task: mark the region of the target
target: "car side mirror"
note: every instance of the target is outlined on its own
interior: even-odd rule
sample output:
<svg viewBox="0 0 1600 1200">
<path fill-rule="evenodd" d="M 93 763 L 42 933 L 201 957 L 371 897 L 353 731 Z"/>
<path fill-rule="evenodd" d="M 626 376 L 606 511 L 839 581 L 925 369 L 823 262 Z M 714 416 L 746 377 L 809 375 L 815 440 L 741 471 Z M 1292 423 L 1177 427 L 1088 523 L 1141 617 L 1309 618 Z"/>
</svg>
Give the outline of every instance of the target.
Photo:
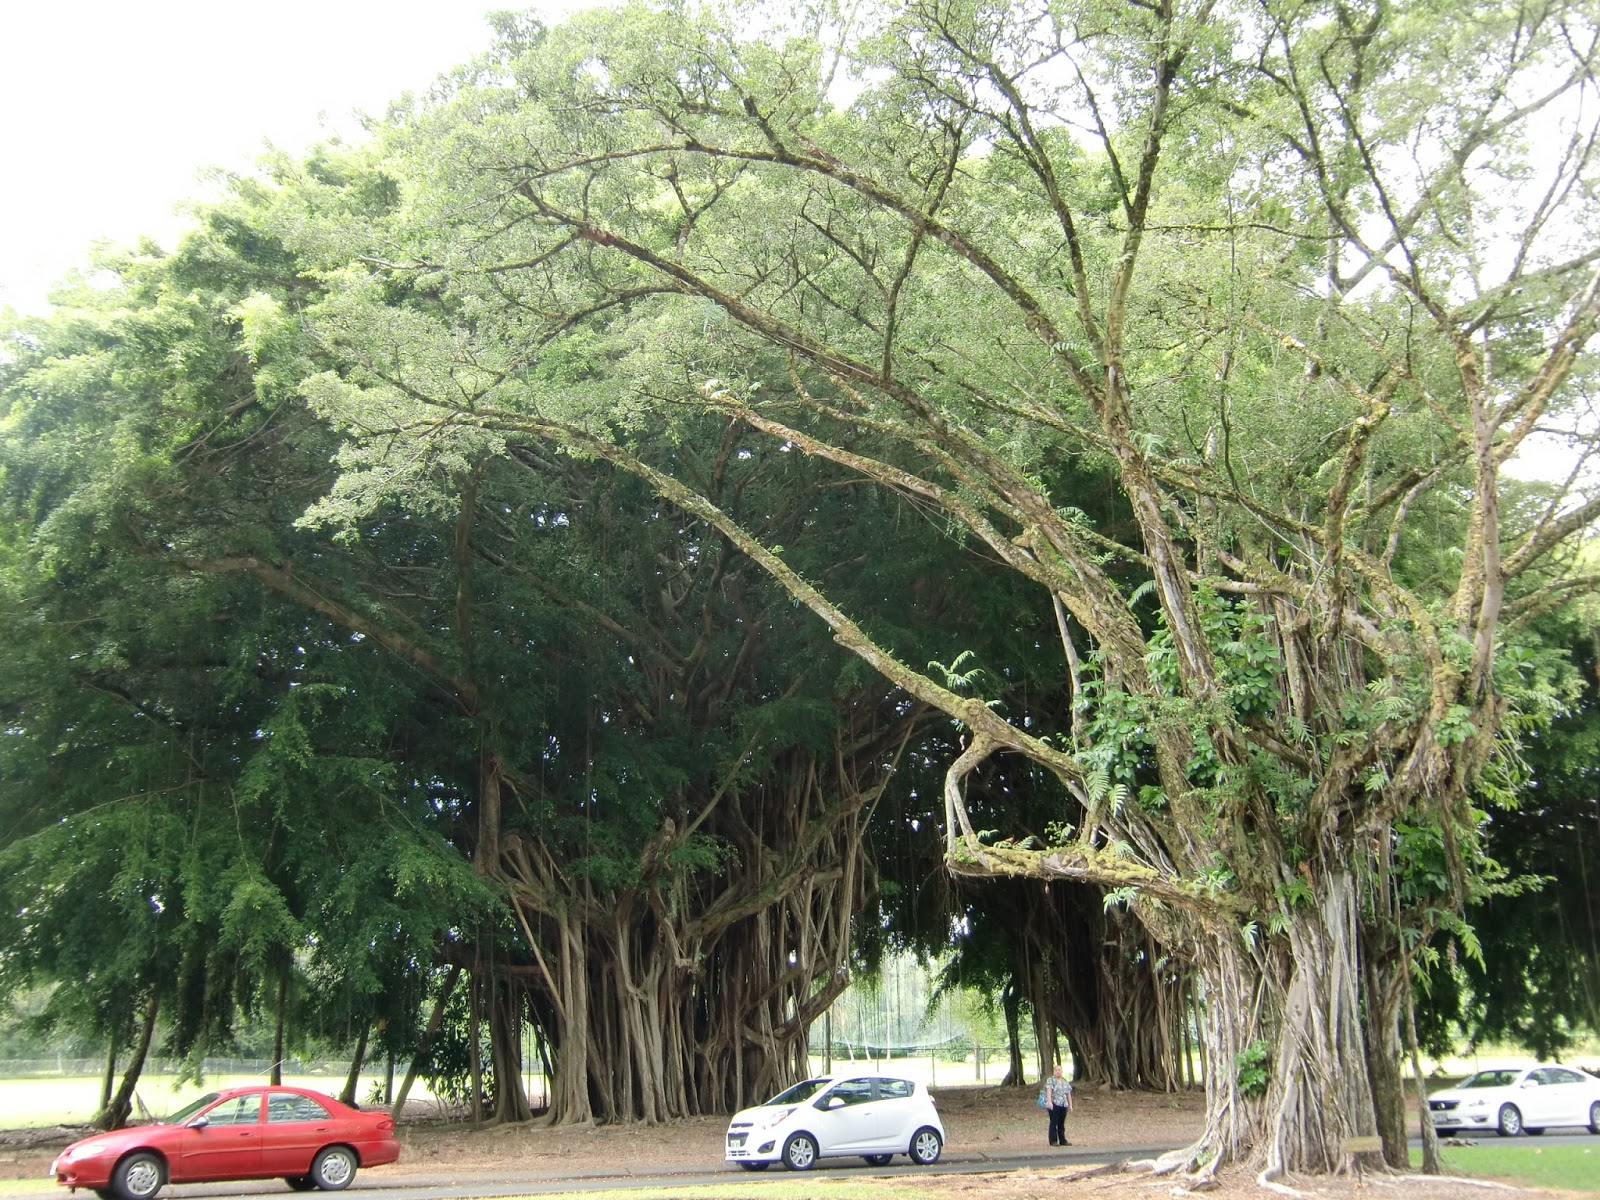
<svg viewBox="0 0 1600 1200">
<path fill-rule="evenodd" d="M 188 1122 L 186 1127 L 193 1129 L 205 1129 L 209 1124 L 209 1120 L 208 1116 L 200 1115 Z"/>
<path fill-rule="evenodd" d="M 837 1096 L 830 1096 L 826 1102 L 826 1108 L 831 1111 L 835 1109 L 844 1107 L 846 1103 L 843 1097 Z"/>
</svg>

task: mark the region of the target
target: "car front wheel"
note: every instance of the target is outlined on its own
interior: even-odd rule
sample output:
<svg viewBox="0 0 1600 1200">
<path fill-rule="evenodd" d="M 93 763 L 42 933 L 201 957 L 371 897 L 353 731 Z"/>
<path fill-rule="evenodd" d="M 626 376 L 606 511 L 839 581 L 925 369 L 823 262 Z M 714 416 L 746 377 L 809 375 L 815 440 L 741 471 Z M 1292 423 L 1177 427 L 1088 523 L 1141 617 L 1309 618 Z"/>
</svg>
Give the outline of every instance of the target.
<svg viewBox="0 0 1600 1200">
<path fill-rule="evenodd" d="M 818 1156 L 818 1148 L 816 1143 L 808 1134 L 798 1133 L 793 1135 L 786 1141 L 783 1151 L 783 1161 L 790 1170 L 801 1171 L 809 1169 L 815 1164 Z"/>
<path fill-rule="evenodd" d="M 942 1140 L 938 1132 L 930 1127 L 922 1127 L 913 1136 L 908 1153 L 912 1162 L 920 1166 L 932 1165 L 939 1159 L 942 1149 Z"/>
<path fill-rule="evenodd" d="M 114 1170 L 112 1178 L 112 1190 L 123 1200 L 150 1200 L 158 1194 L 165 1182 L 165 1168 L 161 1158 L 149 1152 L 136 1152 L 121 1161 Z"/>
<path fill-rule="evenodd" d="M 1501 1137 L 1514 1137 L 1523 1132 L 1522 1117 L 1516 1106 L 1507 1103 L 1499 1110 L 1497 1129 Z"/>
<path fill-rule="evenodd" d="M 354 1152 L 346 1146 L 330 1146 L 320 1151 L 313 1160 L 309 1179 L 320 1190 L 337 1191 L 348 1187 L 356 1174 L 357 1162 Z"/>
</svg>

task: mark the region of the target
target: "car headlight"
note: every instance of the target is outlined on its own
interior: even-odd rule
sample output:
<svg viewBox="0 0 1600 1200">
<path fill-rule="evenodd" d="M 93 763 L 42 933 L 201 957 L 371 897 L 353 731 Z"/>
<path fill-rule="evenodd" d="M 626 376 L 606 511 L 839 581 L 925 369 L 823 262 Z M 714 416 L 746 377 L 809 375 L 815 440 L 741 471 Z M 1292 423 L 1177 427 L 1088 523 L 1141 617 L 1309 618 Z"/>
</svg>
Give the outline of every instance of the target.
<svg viewBox="0 0 1600 1200">
<path fill-rule="evenodd" d="M 778 1124 L 785 1120 L 795 1111 L 795 1107 L 788 1107 L 773 1112 L 765 1116 L 755 1124 L 757 1128 L 769 1128 Z"/>
<path fill-rule="evenodd" d="M 1473 1109 L 1480 1109 L 1486 1107 L 1487 1101 L 1481 1098 L 1466 1103 L 1465 1107 Z"/>
<path fill-rule="evenodd" d="M 111 1147 L 101 1144 L 93 1144 L 66 1150 L 62 1156 L 62 1161 L 78 1161 L 103 1156 L 111 1152 Z"/>
</svg>

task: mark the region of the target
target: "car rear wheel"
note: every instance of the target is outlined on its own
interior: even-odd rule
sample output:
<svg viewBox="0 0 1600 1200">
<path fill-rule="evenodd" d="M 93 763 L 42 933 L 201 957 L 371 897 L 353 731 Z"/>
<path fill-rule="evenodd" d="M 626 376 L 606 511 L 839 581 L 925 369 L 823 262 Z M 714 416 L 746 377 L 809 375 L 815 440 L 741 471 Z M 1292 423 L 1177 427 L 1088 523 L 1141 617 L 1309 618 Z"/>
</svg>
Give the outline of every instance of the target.
<svg viewBox="0 0 1600 1200">
<path fill-rule="evenodd" d="M 818 1156 L 818 1148 L 816 1142 L 806 1133 L 795 1133 L 786 1141 L 783 1151 L 783 1161 L 790 1170 L 801 1171 L 809 1169 L 815 1164 Z"/>
<path fill-rule="evenodd" d="M 1589 1129 L 1592 1134 L 1600 1135 L 1600 1100 L 1591 1105 L 1589 1112 Z"/>
<path fill-rule="evenodd" d="M 131 1154 L 119 1162 L 112 1175 L 111 1190 L 122 1200 L 150 1200 L 158 1194 L 166 1180 L 165 1166 L 156 1154 L 141 1151 Z"/>
<path fill-rule="evenodd" d="M 881 1167 L 889 1164 L 892 1158 L 892 1154 L 875 1154 L 863 1156 L 868 1165 L 875 1167 Z"/>
<path fill-rule="evenodd" d="M 309 1178 L 318 1189 L 332 1191 L 342 1190 L 350 1185 L 356 1174 L 357 1162 L 354 1152 L 346 1146 L 329 1146 L 320 1151 L 313 1160 Z"/>
<path fill-rule="evenodd" d="M 920 1166 L 932 1165 L 939 1159 L 942 1149 L 942 1139 L 937 1131 L 931 1127 L 922 1127 L 913 1136 L 908 1153 L 912 1162 Z"/>
<path fill-rule="evenodd" d="M 1523 1132 L 1522 1115 L 1515 1105 L 1507 1104 L 1499 1110 L 1497 1129 L 1501 1137 L 1515 1137 Z"/>
<path fill-rule="evenodd" d="M 301 1192 L 312 1190 L 316 1185 L 308 1175 L 297 1175 L 284 1177 L 285 1184 L 294 1191 Z"/>
</svg>

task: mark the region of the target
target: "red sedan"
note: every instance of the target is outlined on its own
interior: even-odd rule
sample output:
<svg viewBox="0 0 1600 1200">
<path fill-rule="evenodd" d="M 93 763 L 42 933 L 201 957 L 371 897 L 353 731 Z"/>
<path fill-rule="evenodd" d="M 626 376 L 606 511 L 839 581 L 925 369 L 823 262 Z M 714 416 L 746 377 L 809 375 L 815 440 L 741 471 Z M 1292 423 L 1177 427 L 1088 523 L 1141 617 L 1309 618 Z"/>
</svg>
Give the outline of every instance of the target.
<svg viewBox="0 0 1600 1200">
<path fill-rule="evenodd" d="M 317 1092 L 297 1088 L 249 1086 L 209 1093 L 162 1122 L 94 1135 L 69 1145 L 53 1162 L 50 1174 L 64 1187 L 93 1189 L 103 1200 L 152 1200 L 165 1184 L 282 1177 L 292 1190 L 342 1190 L 350 1184 L 358 1168 L 395 1162 L 400 1154 L 392 1119 L 387 1113 L 358 1111 Z"/>
</svg>

